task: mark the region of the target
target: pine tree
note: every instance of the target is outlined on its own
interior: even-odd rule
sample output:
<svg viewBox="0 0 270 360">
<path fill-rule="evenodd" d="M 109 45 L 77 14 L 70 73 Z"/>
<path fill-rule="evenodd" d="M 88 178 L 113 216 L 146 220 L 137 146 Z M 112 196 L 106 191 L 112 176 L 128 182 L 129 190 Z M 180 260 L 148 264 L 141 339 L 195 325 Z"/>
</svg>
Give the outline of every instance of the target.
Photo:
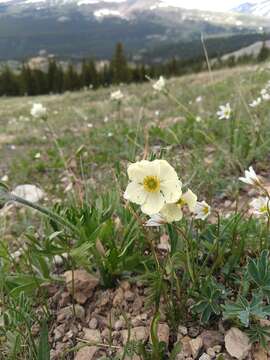
<svg viewBox="0 0 270 360">
<path fill-rule="evenodd" d="M 257 59 L 259 62 L 263 62 L 264 61 L 268 59 L 266 58 L 268 58 L 270 54 L 270 50 L 269 49 L 266 45 L 266 41 L 264 40 L 262 44 L 261 50 L 260 51 L 257 57 Z"/>
<path fill-rule="evenodd" d="M 129 82 L 130 79 L 128 66 L 123 47 L 122 43 L 117 43 L 116 46 L 114 55 L 111 61 L 110 67 L 112 72 L 112 77 L 113 83 L 120 84 L 118 83 L 125 82 L 123 83 Z"/>
<path fill-rule="evenodd" d="M 43 94 L 47 94 L 48 92 L 48 81 L 47 74 L 40 70 L 33 70 L 32 73 L 32 78 L 35 85 L 35 89 L 36 95 Z"/>
<path fill-rule="evenodd" d="M 19 87 L 17 79 L 13 72 L 12 72 L 8 66 L 6 66 L 2 72 L 0 78 L 0 93 L 1 95 L 14 96 L 19 95 Z"/>
<path fill-rule="evenodd" d="M 28 65 L 23 65 L 20 78 L 20 91 L 22 95 L 36 95 L 36 90 L 35 83 L 32 72 Z"/>
<path fill-rule="evenodd" d="M 80 87 L 80 80 L 79 76 L 75 70 L 72 64 L 69 64 L 68 68 L 64 75 L 64 90 L 75 91 L 73 90 L 78 90 Z"/>
</svg>

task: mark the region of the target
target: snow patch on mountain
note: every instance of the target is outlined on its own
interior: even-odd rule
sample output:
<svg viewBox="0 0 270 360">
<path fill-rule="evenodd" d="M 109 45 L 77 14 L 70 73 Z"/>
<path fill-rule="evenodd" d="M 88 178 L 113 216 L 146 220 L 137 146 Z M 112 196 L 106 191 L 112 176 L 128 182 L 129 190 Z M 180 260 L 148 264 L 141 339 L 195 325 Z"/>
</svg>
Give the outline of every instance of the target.
<svg viewBox="0 0 270 360">
<path fill-rule="evenodd" d="M 105 17 L 123 17 L 123 16 L 120 12 L 116 10 L 112 10 L 104 8 L 105 9 L 100 9 L 94 12 L 94 16 L 99 19 L 103 19 Z"/>
</svg>

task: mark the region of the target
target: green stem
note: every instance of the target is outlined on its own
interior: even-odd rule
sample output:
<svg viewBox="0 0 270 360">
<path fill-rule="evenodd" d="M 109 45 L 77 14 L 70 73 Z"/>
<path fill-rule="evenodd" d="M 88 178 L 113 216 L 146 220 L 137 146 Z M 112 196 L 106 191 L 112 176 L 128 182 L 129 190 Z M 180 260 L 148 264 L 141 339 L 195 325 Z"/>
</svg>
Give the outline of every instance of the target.
<svg viewBox="0 0 270 360">
<path fill-rule="evenodd" d="M 79 236 L 80 236 L 80 232 L 76 227 L 56 213 L 44 207 L 37 204 L 35 204 L 27 200 L 10 193 L 6 193 L 5 196 L 5 202 L 8 202 L 13 201 L 36 210 L 43 214 L 49 218 L 57 222 L 61 225 L 67 228 Z"/>
</svg>

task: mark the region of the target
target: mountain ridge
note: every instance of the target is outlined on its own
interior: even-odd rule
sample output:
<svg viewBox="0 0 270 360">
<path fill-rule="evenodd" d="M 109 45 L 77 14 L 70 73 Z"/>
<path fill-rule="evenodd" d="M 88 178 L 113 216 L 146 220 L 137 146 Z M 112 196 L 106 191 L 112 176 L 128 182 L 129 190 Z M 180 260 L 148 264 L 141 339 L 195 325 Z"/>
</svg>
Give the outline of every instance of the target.
<svg viewBox="0 0 270 360">
<path fill-rule="evenodd" d="M 263 20 L 236 13 L 224 14 L 198 10 L 190 10 L 172 6 L 167 6 L 165 0 L 129 0 L 117 2 L 113 1 L 77 0 L 0 0 L 0 59 L 24 59 L 38 54 L 41 49 L 60 57 L 70 57 L 79 58 L 91 56 L 101 59 L 111 58 L 116 41 L 122 41 L 130 58 L 140 60 L 149 59 L 148 53 L 156 54 L 155 48 L 161 49 L 168 48 L 168 43 L 175 51 L 169 55 L 187 59 L 184 44 L 195 41 L 198 47 L 202 33 L 205 38 L 251 34 L 258 34 L 260 26 L 270 27 L 267 20 Z M 154 57 L 151 61 L 160 61 L 166 57 L 166 51 Z M 245 46 L 250 45 L 245 41 Z M 201 53 L 196 50 L 196 54 Z"/>
<path fill-rule="evenodd" d="M 233 11 L 245 14 L 270 18 L 270 1 L 268 0 L 260 0 L 258 1 L 252 1 L 244 2 L 233 9 Z"/>
</svg>

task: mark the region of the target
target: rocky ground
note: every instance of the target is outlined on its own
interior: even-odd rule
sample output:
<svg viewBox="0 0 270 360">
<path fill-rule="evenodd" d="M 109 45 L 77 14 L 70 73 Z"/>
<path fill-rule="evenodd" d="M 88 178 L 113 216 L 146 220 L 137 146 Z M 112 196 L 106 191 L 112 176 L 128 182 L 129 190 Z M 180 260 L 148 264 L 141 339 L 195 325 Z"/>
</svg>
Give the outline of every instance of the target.
<svg viewBox="0 0 270 360">
<path fill-rule="evenodd" d="M 64 359 L 86 360 L 109 359 L 116 355 L 123 356 L 124 346 L 129 342 L 133 344 L 140 341 L 146 343 L 150 342 L 150 327 L 153 316 L 153 311 L 146 303 L 147 289 L 139 282 L 131 283 L 123 280 L 116 289 L 101 290 L 97 278 L 83 270 L 75 270 L 74 275 L 74 289 L 72 285 L 72 273 L 69 271 L 64 274 L 66 283 L 64 287 L 53 287 L 49 289 L 50 295 L 50 306 L 55 315 L 50 332 L 51 360 Z M 179 326 L 177 335 L 171 332 L 167 323 L 161 318 L 158 330 L 158 336 L 160 340 L 165 342 L 168 349 L 172 349 L 174 343 L 180 342 L 181 350 L 175 359 L 198 359 L 202 360 L 219 359 L 246 359 L 265 360 L 270 358 L 270 354 L 260 347 L 251 345 L 246 334 L 236 327 L 231 327 L 225 322 L 220 322 L 211 329 L 206 329 L 197 324 L 191 323 Z M 138 360 L 143 358 L 137 355 L 131 355 L 127 351 L 125 359 L 131 359 Z M 33 326 L 33 332 L 38 333 L 38 329 Z M 77 350 L 74 356 L 74 346 Z"/>
</svg>

